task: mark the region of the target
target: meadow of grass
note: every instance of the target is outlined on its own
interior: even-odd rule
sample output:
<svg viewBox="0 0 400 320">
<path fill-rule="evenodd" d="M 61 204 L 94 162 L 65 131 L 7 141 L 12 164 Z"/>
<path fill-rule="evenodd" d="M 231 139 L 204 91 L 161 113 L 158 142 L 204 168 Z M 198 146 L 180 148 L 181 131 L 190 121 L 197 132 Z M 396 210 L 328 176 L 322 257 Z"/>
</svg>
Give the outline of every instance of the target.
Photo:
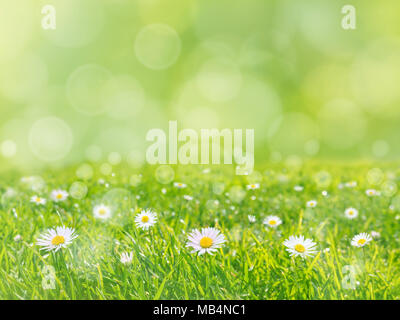
<svg viewBox="0 0 400 320">
<path fill-rule="evenodd" d="M 235 176 L 232 168 L 211 167 L 209 172 L 198 166 L 183 166 L 175 169 L 175 179 L 188 185 L 183 190 L 174 187 L 170 177 L 156 175 L 154 166 L 137 169 L 115 166 L 111 173 L 103 174 L 97 165 L 45 171 L 35 178 L 21 179 L 24 175 L 11 172 L 0 181 L 1 200 L 0 217 L 0 299 L 400 299 L 399 219 L 400 201 L 397 192 L 400 170 L 397 164 L 360 164 L 346 165 L 317 163 L 299 166 L 267 165 L 249 176 Z M 196 255 L 186 247 L 187 235 L 192 228 L 217 227 L 228 240 L 214 255 Z M 67 249 L 49 253 L 40 250 L 35 241 L 45 230 L 61 225 L 74 227 L 78 236 Z M 313 239 L 317 244 L 317 255 L 306 259 L 290 257 L 282 243 L 291 235 L 301 235 Z M 158 213 L 158 221 L 148 232 L 137 228 L 134 221 L 135 215 L 142 208 L 150 208 Z M 350 245 L 352 237 L 360 232 L 380 232 L 366 247 L 357 248 Z M 101 221 L 93 216 L 93 206 L 102 203 L 111 206 L 113 215 L 109 220 Z M 282 218 L 282 224 L 275 229 L 265 228 L 262 220 L 271 213 Z M 62 188 L 70 193 L 66 201 L 55 203 L 49 197 L 51 190 Z M 350 221 L 343 213 L 348 206 L 359 209 L 359 217 Z M 133 252 L 132 264 L 120 263 L 121 252 Z M 29 201 L 34 194 L 47 198 L 46 205 L 38 205 Z M 261 188 L 254 190 L 246 190 L 246 184 L 258 182 Z M 364 191 L 370 188 L 378 190 L 378 195 L 369 198 Z M 319 202 L 315 208 L 306 208 L 306 202 L 313 199 Z M 356 180 L 357 186 L 349 187 L 344 184 Z M 304 191 L 294 191 L 296 185 L 304 186 Z M 257 219 L 252 224 L 247 215 L 254 215 Z M 184 199 L 184 195 L 192 196 L 192 200 Z"/>
</svg>

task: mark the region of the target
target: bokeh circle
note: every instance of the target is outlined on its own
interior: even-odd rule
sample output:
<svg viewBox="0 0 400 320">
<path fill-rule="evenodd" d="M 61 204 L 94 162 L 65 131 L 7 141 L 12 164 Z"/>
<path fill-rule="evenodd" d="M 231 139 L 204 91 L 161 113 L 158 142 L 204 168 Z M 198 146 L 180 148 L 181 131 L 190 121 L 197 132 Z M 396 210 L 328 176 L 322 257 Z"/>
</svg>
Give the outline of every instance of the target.
<svg viewBox="0 0 400 320">
<path fill-rule="evenodd" d="M 138 34 L 135 41 L 134 48 L 136 56 L 140 62 L 148 68 L 158 70 L 167 68 L 174 64 L 178 58 L 181 50 L 181 42 L 179 36 L 176 31 L 169 26 L 164 24 L 152 24 L 144 27 Z"/>
<path fill-rule="evenodd" d="M 35 156 L 42 160 L 51 162 L 52 161 L 56 161 L 64 158 L 70 152 L 73 142 L 73 136 L 70 126 L 64 121 L 56 117 L 48 117 L 37 120 L 32 126 L 29 133 L 29 145 L 31 150 Z"/>
</svg>

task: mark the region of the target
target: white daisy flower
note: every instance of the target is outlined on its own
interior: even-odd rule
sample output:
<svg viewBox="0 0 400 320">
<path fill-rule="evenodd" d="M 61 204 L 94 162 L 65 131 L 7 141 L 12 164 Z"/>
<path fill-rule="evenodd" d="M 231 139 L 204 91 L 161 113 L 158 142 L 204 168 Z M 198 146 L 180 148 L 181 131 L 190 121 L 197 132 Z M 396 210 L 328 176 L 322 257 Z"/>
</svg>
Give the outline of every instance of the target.
<svg viewBox="0 0 400 320">
<path fill-rule="evenodd" d="M 35 195 L 36 196 L 32 196 L 30 200 L 30 201 L 39 205 L 39 204 L 44 205 L 46 203 L 46 199 L 40 197 Z"/>
<path fill-rule="evenodd" d="M 22 236 L 18 234 L 14 237 L 14 241 L 17 242 L 21 240 L 22 238 Z"/>
<path fill-rule="evenodd" d="M 353 238 L 351 242 L 351 246 L 352 245 L 356 247 L 362 247 L 369 243 L 372 239 L 370 235 L 366 233 L 361 233 L 353 237 Z"/>
<path fill-rule="evenodd" d="M 248 219 L 250 223 L 254 223 L 256 221 L 256 217 L 253 215 L 248 215 Z"/>
<path fill-rule="evenodd" d="M 247 190 L 251 190 L 258 189 L 260 188 L 260 184 L 258 183 L 254 184 L 250 184 L 246 186 Z"/>
<path fill-rule="evenodd" d="M 328 193 L 325 189 L 324 192 L 323 190 L 321 194 L 325 197 L 329 196 L 328 195 Z"/>
<path fill-rule="evenodd" d="M 347 208 L 344 213 L 347 218 L 352 219 L 356 218 L 358 215 L 358 210 L 354 208 Z"/>
<path fill-rule="evenodd" d="M 289 239 L 285 240 L 283 244 L 287 247 L 286 249 L 290 254 L 290 256 L 300 256 L 303 258 L 314 255 L 317 251 L 315 249 L 316 243 L 311 240 L 313 239 L 304 239 L 304 236 L 300 235 L 302 236 L 290 236 Z"/>
<path fill-rule="evenodd" d="M 2 195 L 6 198 L 11 198 L 16 196 L 17 194 L 17 192 L 12 188 L 7 188 L 6 192 Z"/>
<path fill-rule="evenodd" d="M 28 177 L 21 177 L 20 181 L 23 183 L 28 183 L 33 181 L 34 179 L 34 177 L 30 176 L 26 176 Z"/>
<path fill-rule="evenodd" d="M 60 189 L 56 190 L 53 190 L 51 193 L 51 199 L 56 202 L 63 201 L 67 199 L 68 195 L 69 194 L 65 191 Z"/>
<path fill-rule="evenodd" d="M 177 188 L 181 189 L 186 188 L 187 185 L 183 183 L 179 182 L 174 182 L 174 186 Z"/>
<path fill-rule="evenodd" d="M 304 190 L 304 187 L 299 185 L 296 185 L 294 188 L 294 189 L 296 192 L 300 192 Z"/>
<path fill-rule="evenodd" d="M 66 248 L 77 236 L 74 229 L 72 228 L 61 226 L 63 227 L 56 227 L 56 229 L 49 229 L 39 237 L 37 241 L 37 245 L 42 247 L 41 250 L 51 251 L 52 250 L 57 251 L 62 248 Z"/>
<path fill-rule="evenodd" d="M 200 232 L 198 229 L 194 229 L 188 236 L 188 242 L 186 247 L 192 247 L 194 252 L 198 252 L 198 255 L 203 255 L 201 254 L 207 253 L 211 254 L 219 249 L 218 248 L 222 247 L 223 243 L 226 242 L 224 235 L 217 229 L 209 227 L 207 228 L 202 228 Z"/>
<path fill-rule="evenodd" d="M 307 207 L 312 208 L 317 206 L 317 201 L 315 200 L 311 200 L 307 202 L 306 205 Z"/>
<path fill-rule="evenodd" d="M 183 198 L 188 201 L 194 200 L 193 199 L 193 197 L 189 195 L 184 195 Z"/>
<path fill-rule="evenodd" d="M 374 189 L 367 189 L 366 191 L 366 195 L 370 197 L 377 195 L 377 191 Z"/>
<path fill-rule="evenodd" d="M 103 204 L 99 204 L 101 205 L 96 205 L 93 209 L 93 213 L 96 218 L 103 219 L 107 219 L 111 217 L 111 209 L 105 205 Z"/>
<path fill-rule="evenodd" d="M 121 254 L 120 261 L 123 264 L 131 264 L 133 259 L 133 252 L 124 252 Z"/>
<path fill-rule="evenodd" d="M 142 210 L 135 218 L 135 222 L 137 227 L 143 229 L 141 230 L 146 230 L 153 226 L 157 221 L 157 213 L 153 212 L 150 210 Z"/>
<path fill-rule="evenodd" d="M 371 234 L 372 238 L 379 238 L 381 236 L 380 232 L 372 231 Z"/>
<path fill-rule="evenodd" d="M 346 181 L 345 186 L 349 188 L 353 188 L 357 186 L 357 182 L 355 181 L 349 181 L 351 182 L 347 182 Z"/>
<path fill-rule="evenodd" d="M 263 222 L 266 226 L 274 228 L 278 227 L 282 222 L 282 221 L 279 217 L 271 215 L 266 217 Z"/>
</svg>

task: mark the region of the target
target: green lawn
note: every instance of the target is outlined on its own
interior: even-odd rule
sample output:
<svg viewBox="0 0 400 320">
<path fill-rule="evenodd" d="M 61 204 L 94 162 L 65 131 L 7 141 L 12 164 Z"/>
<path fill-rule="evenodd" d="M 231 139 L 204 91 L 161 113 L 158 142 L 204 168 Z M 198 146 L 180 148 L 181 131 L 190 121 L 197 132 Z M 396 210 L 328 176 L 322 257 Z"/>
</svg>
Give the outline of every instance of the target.
<svg viewBox="0 0 400 320">
<path fill-rule="evenodd" d="M 331 163 L 315 163 L 301 166 L 266 165 L 250 176 L 235 176 L 232 167 L 211 167 L 208 173 L 200 166 L 188 166 L 174 167 L 175 177 L 170 183 L 167 175 L 155 175 L 155 166 L 136 169 L 114 166 L 111 174 L 102 174 L 98 165 L 87 166 L 41 172 L 42 179 L 21 180 L 22 174 L 9 174 L 0 181 L 1 200 L 0 215 L 0 299 L 354 299 L 400 299 L 400 254 L 399 245 L 400 199 L 397 192 L 400 172 L 397 164 L 365 164 L 343 165 Z M 193 228 L 217 227 L 225 236 L 228 242 L 213 255 L 195 255 L 186 245 L 187 235 Z M 47 229 L 62 225 L 75 228 L 78 237 L 68 247 L 49 254 L 36 245 L 37 238 Z M 317 243 L 317 255 L 306 259 L 290 257 L 282 243 L 291 235 L 303 235 Z M 158 213 L 158 222 L 148 231 L 137 229 L 134 220 L 138 210 L 150 208 Z M 381 233 L 362 249 L 350 245 L 352 237 L 360 233 Z M 102 221 L 93 216 L 93 207 L 101 202 L 112 208 L 112 218 Z M 66 201 L 56 203 L 48 197 L 53 189 L 66 189 L 70 194 Z M 282 224 L 275 229 L 266 229 L 262 221 L 270 214 L 282 218 Z M 345 217 L 344 212 L 349 206 L 359 210 L 358 218 L 351 220 Z M 132 264 L 120 263 L 121 252 L 133 252 Z M 46 205 L 38 205 L 29 201 L 34 194 L 48 199 Z M 246 190 L 246 184 L 258 182 L 261 188 L 254 190 Z M 369 198 L 365 191 L 371 187 L 381 193 Z M 315 208 L 306 208 L 306 202 L 313 199 L 319 202 Z M 187 188 L 179 189 L 172 185 L 177 181 L 187 184 Z M 355 180 L 357 184 L 354 188 L 339 185 Z M 296 185 L 304 186 L 304 191 L 294 191 Z M 249 222 L 248 215 L 255 215 L 255 223 Z M 184 194 L 192 196 L 194 200 L 183 199 Z M 53 282 L 52 269 L 56 273 Z"/>
</svg>

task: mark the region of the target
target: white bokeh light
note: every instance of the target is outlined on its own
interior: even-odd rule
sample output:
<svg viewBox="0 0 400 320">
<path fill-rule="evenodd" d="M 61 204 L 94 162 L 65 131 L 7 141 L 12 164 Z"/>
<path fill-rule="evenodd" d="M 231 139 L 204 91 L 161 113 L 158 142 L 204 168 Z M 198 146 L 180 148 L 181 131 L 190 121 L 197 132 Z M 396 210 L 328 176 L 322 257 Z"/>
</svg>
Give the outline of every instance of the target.
<svg viewBox="0 0 400 320">
<path fill-rule="evenodd" d="M 250 174 L 246 176 L 247 183 L 250 184 L 261 183 L 263 179 L 262 175 L 259 171 L 253 170 Z"/>
<path fill-rule="evenodd" d="M 142 181 L 142 176 L 139 174 L 135 174 L 131 176 L 129 180 L 130 185 L 135 187 L 139 185 Z"/>
<path fill-rule="evenodd" d="M 131 150 L 128 154 L 126 158 L 127 163 L 131 166 L 134 167 L 138 167 L 142 166 L 145 162 L 145 152 L 141 150 L 137 149 L 135 150 Z"/>
<path fill-rule="evenodd" d="M 120 164 L 120 163 L 122 159 L 121 155 L 117 152 L 111 152 L 108 156 L 108 162 L 112 165 L 116 165 Z"/>
<path fill-rule="evenodd" d="M 15 156 L 15 155 L 17 151 L 17 146 L 15 142 L 11 140 L 6 140 L 2 142 L 1 145 L 0 149 L 3 156 L 7 158 L 11 158 L 11 157 Z"/>
<path fill-rule="evenodd" d="M 73 143 L 73 136 L 70 126 L 64 121 L 56 117 L 48 117 L 37 120 L 32 126 L 29 132 L 29 145 L 32 152 L 36 157 L 42 160 L 51 162 L 52 161 L 56 161 L 64 158 L 69 152 Z"/>
<path fill-rule="evenodd" d="M 239 203 L 244 199 L 246 195 L 246 191 L 240 186 L 238 185 L 234 185 L 229 189 L 228 194 L 229 199 L 234 202 Z"/>
<path fill-rule="evenodd" d="M 94 145 L 90 145 L 85 151 L 85 155 L 88 160 L 93 161 L 95 162 L 100 160 L 102 156 L 102 149 L 98 146 Z"/>
<path fill-rule="evenodd" d="M 390 147 L 387 141 L 383 140 L 378 140 L 374 142 L 372 146 L 372 152 L 375 157 L 379 157 L 379 158 L 383 157 L 387 155 L 390 149 Z"/>
<path fill-rule="evenodd" d="M 381 184 L 384 178 L 384 174 L 382 170 L 379 168 L 373 168 L 369 170 L 367 174 L 367 180 L 369 184 L 373 185 L 377 185 Z"/>
<path fill-rule="evenodd" d="M 384 195 L 388 197 L 392 197 L 393 196 L 397 193 L 398 189 L 398 188 L 395 182 L 391 181 L 387 181 L 382 184 L 382 190 Z"/>
<path fill-rule="evenodd" d="M 220 195 L 224 192 L 226 185 L 225 187 L 225 183 L 221 182 L 214 182 L 212 186 L 212 189 L 215 194 Z"/>
<path fill-rule="evenodd" d="M 73 199 L 83 199 L 86 195 L 88 191 L 88 187 L 83 182 L 77 181 L 73 183 L 72 184 L 69 189 L 69 193 Z"/>
<path fill-rule="evenodd" d="M 86 163 L 84 163 L 77 168 L 76 172 L 76 176 L 81 179 L 86 180 L 91 179 L 93 176 L 93 170 L 92 166 Z"/>
<path fill-rule="evenodd" d="M 354 34 L 345 32 L 340 26 L 340 22 L 342 18 L 339 6 L 333 2 L 329 1 L 307 0 L 308 1 L 294 2 L 287 1 L 284 7 L 285 13 L 285 18 L 288 24 L 291 24 L 294 32 L 301 33 L 304 38 L 316 49 L 330 56 L 350 56 L 354 51 L 357 43 L 354 39 Z"/>
<path fill-rule="evenodd" d="M 83 1 L 77 0 L 58 0 L 56 7 L 56 16 L 57 22 L 56 29 L 52 30 L 43 30 L 43 35 L 55 44 L 61 47 L 70 47 L 72 48 L 81 47 L 93 41 L 100 33 L 104 25 L 104 9 L 101 1 L 93 0 L 87 0 Z"/>
<path fill-rule="evenodd" d="M 68 79 L 66 88 L 67 96 L 71 105 L 79 112 L 88 115 L 96 115 L 102 113 L 107 109 L 107 105 L 104 100 L 105 89 L 112 79 L 111 73 L 106 69 L 97 65 L 90 64 L 78 67 L 74 72 L 72 72 Z"/>
<path fill-rule="evenodd" d="M 106 106 L 103 108 L 107 110 L 107 114 L 116 119 L 125 119 L 134 116 L 144 107 L 145 101 L 145 94 L 143 89 L 139 82 L 134 78 L 128 75 L 120 75 L 112 78 L 105 86 L 104 91 L 102 94 L 103 101 L 101 102 Z"/>
<path fill-rule="evenodd" d="M 158 167 L 155 172 L 155 176 L 157 181 L 162 184 L 167 184 L 173 181 L 175 176 L 175 174 L 174 169 L 170 166 L 166 165 L 162 165 Z"/>
<path fill-rule="evenodd" d="M 239 92 L 242 82 L 242 76 L 239 67 L 231 60 L 219 58 L 215 58 L 205 62 L 201 67 L 196 78 L 196 83 L 201 93 L 209 100 L 217 102 L 228 101 L 234 98 Z"/>
<path fill-rule="evenodd" d="M 48 79 L 48 71 L 45 63 L 38 55 L 27 53 L 6 64 L 1 67 L 2 71 L 0 74 L 0 92 L 9 99 L 18 103 L 25 103 L 30 102 L 39 96 L 43 92 L 46 87 Z"/>
<path fill-rule="evenodd" d="M 110 175 L 112 172 L 112 166 L 108 163 L 104 163 L 102 164 L 101 164 L 100 168 L 100 172 L 104 175 Z"/>
<path fill-rule="evenodd" d="M 316 155 L 319 151 L 320 147 L 320 144 L 318 140 L 314 139 L 305 142 L 304 146 L 304 150 L 307 155 L 312 156 Z"/>
<path fill-rule="evenodd" d="M 326 171 L 323 170 L 316 173 L 313 178 L 318 188 L 328 188 L 330 185 L 332 181 L 332 177 L 330 173 Z"/>
<path fill-rule="evenodd" d="M 299 170 L 302 168 L 303 162 L 302 158 L 297 155 L 290 155 L 285 159 L 285 163 L 286 167 L 290 168 L 290 170 L 295 170 L 293 171 Z"/>
<path fill-rule="evenodd" d="M 181 48 L 181 42 L 179 36 L 175 30 L 169 26 L 164 24 L 150 24 L 141 29 L 136 38 L 134 45 L 134 50 L 137 58 L 142 64 L 151 69 L 159 70 L 168 68 L 176 62 L 180 54 Z"/>
</svg>

